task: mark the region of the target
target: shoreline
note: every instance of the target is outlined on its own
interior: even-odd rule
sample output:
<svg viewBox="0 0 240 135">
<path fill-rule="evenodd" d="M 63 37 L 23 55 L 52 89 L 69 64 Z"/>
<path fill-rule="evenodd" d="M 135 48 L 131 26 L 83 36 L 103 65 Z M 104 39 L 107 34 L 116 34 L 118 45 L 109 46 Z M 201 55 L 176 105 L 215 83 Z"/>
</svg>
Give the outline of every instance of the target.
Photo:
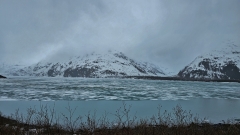
<svg viewBox="0 0 240 135">
<path fill-rule="evenodd" d="M 166 77 L 150 76 L 127 76 L 123 77 L 119 77 L 122 78 L 139 79 L 154 80 L 165 80 L 180 81 L 192 81 L 207 82 L 235 82 L 240 83 L 240 80 L 235 80 L 219 79 L 191 79 L 176 77 Z"/>
<path fill-rule="evenodd" d="M 162 80 L 179 81 L 190 81 L 207 82 L 233 82 L 240 83 L 240 80 L 226 79 L 193 79 L 177 77 L 169 77 L 153 76 L 108 76 L 106 77 L 102 77 L 103 78 L 117 78 L 126 79 L 124 78 L 129 79 L 137 79 L 154 80 Z M 84 78 L 82 77 L 62 77 L 65 78 Z M 0 78 L 7 79 L 8 79 L 7 77 L 0 75 Z M 11 76 L 14 77 L 27 77 L 25 76 Z M 43 76 L 44 77 L 54 78 L 55 77 Z M 38 78 L 38 76 L 37 76 L 33 78 Z M 88 78 L 92 78 L 94 77 L 90 77 Z M 101 77 L 97 77 L 97 78 L 101 78 Z M 34 77 L 32 76 L 31 76 L 29 77 Z"/>
</svg>

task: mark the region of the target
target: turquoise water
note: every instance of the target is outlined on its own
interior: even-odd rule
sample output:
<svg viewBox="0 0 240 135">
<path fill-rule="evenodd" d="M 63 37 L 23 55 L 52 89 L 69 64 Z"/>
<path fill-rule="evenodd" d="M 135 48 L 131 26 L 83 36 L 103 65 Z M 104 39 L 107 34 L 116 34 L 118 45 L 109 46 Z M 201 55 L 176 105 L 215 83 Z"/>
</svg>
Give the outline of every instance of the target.
<svg viewBox="0 0 240 135">
<path fill-rule="evenodd" d="M 131 106 L 129 115 L 132 117 L 136 115 L 138 119 L 143 118 L 149 118 L 158 113 L 158 109 L 159 105 L 162 106 L 161 113 L 163 113 L 166 109 L 169 113 L 173 113 L 173 108 L 179 105 L 184 109 L 182 110 L 190 111 L 194 115 L 198 115 L 199 118 L 208 120 L 214 123 L 222 122 L 222 120 L 226 120 L 230 119 L 232 120 L 240 118 L 240 100 L 226 99 L 192 99 L 190 100 L 162 100 L 152 101 L 148 100 L 144 101 L 124 101 L 127 108 Z M 107 116 L 110 121 L 114 121 L 116 119 L 115 114 L 118 109 L 123 108 L 123 101 L 106 101 L 101 101 L 43 101 L 0 101 L 0 111 L 5 115 L 14 114 L 18 108 L 20 113 L 26 114 L 28 108 L 35 108 L 39 110 L 41 105 L 50 108 L 55 108 L 58 115 L 62 116 L 62 113 L 68 116 L 69 112 L 67 108 L 69 104 L 71 109 L 76 109 L 74 116 L 75 118 L 79 116 L 85 117 L 89 112 L 92 116 L 96 110 L 96 117 L 98 118 L 102 117 L 107 112 Z"/>
</svg>

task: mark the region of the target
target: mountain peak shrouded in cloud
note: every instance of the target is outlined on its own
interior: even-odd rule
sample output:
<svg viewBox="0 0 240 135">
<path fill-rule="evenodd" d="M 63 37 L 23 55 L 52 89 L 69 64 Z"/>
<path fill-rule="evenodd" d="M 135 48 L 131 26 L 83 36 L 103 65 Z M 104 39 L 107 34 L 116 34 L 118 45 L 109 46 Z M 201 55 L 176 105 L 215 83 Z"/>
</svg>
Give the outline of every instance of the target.
<svg viewBox="0 0 240 135">
<path fill-rule="evenodd" d="M 18 1 L 14 0 L 2 0 L 0 6 L 0 62 L 10 63 L 33 64 L 45 59 L 51 58 L 62 59 L 72 56 L 84 55 L 93 52 L 102 53 L 109 49 L 121 51 L 132 58 L 150 62 L 161 66 L 164 65 L 176 72 L 189 63 L 195 57 L 214 48 L 220 47 L 229 39 L 240 45 L 239 37 L 240 33 L 239 0 L 232 0 L 228 1 L 222 0 L 206 0 L 198 1 L 186 0 L 182 1 L 152 0 L 148 1 L 142 0 L 133 0 L 129 1 L 125 0 L 120 1 L 114 0 L 109 1 L 103 0 L 93 0 L 83 1 L 73 0 L 69 1 L 59 0 L 43 0 L 39 1 L 25 0 Z"/>
</svg>

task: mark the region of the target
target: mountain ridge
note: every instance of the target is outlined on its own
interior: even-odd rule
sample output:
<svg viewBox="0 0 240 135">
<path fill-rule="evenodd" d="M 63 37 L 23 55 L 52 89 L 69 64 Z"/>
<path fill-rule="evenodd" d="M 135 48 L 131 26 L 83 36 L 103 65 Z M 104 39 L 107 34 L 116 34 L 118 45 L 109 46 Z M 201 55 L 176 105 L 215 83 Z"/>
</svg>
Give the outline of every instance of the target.
<svg viewBox="0 0 240 135">
<path fill-rule="evenodd" d="M 101 54 L 91 53 L 90 55 L 86 55 L 82 57 L 73 57 L 68 60 L 51 62 L 47 61 L 41 61 L 38 63 L 21 69 L 15 72 L 14 75 L 25 76 L 43 76 L 54 77 L 58 76 L 67 77 L 86 77 L 95 78 L 113 76 L 166 76 L 166 74 L 158 67 L 152 64 L 145 62 L 138 62 L 128 57 L 121 52 L 113 51 L 115 52 L 109 51 L 105 54 Z"/>
</svg>

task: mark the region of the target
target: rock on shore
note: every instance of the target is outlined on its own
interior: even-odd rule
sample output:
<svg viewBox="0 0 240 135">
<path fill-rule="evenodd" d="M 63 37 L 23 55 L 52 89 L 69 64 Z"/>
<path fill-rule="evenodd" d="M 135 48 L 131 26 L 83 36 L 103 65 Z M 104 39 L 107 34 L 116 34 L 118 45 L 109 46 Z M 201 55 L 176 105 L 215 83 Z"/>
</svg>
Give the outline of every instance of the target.
<svg viewBox="0 0 240 135">
<path fill-rule="evenodd" d="M 7 78 L 4 76 L 0 75 L 0 78 Z"/>
</svg>

